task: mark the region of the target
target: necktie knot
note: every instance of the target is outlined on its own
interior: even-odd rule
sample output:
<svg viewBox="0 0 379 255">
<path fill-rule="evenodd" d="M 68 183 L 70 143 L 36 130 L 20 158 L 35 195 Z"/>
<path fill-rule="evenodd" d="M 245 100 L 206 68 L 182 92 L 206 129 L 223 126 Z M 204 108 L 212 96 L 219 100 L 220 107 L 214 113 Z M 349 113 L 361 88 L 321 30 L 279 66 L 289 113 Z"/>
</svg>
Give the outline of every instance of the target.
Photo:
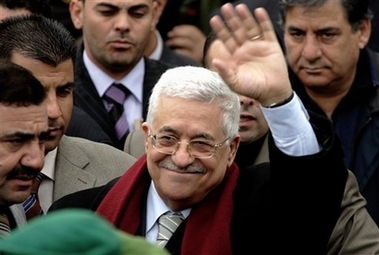
<svg viewBox="0 0 379 255">
<path fill-rule="evenodd" d="M 117 103 L 118 104 L 123 105 L 126 99 L 130 94 L 130 92 L 126 87 L 119 83 L 113 83 L 108 89 L 105 93 L 104 98 L 111 104 Z"/>
<path fill-rule="evenodd" d="M 158 221 L 158 229 L 157 244 L 160 246 L 164 247 L 173 234 L 181 223 L 183 222 L 184 218 L 182 214 L 180 213 L 175 213 L 171 214 L 167 213 L 162 215 L 161 215 Z"/>
<path fill-rule="evenodd" d="M 126 135 L 128 130 L 128 126 L 126 118 L 126 115 L 124 111 L 124 103 L 126 99 L 131 93 L 126 87 L 121 84 L 117 83 L 113 83 L 108 89 L 105 93 L 103 97 L 107 101 L 108 105 L 107 110 L 109 114 L 114 121 L 114 129 L 118 139 L 123 140 Z"/>
</svg>

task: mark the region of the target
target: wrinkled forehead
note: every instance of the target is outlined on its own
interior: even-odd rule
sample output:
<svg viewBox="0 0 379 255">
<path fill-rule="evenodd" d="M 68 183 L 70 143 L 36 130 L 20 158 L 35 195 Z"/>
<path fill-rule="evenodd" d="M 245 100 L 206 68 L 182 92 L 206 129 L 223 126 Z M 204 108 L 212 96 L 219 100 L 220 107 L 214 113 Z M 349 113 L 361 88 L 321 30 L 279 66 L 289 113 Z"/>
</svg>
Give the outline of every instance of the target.
<svg viewBox="0 0 379 255">
<path fill-rule="evenodd" d="M 158 106 L 156 110 L 156 115 L 152 123 L 152 128 L 159 130 L 169 127 L 179 133 L 208 133 L 215 136 L 222 133 L 223 112 L 216 102 L 208 103 L 193 99 L 187 99 L 175 97 L 162 96 L 158 102 Z"/>
</svg>

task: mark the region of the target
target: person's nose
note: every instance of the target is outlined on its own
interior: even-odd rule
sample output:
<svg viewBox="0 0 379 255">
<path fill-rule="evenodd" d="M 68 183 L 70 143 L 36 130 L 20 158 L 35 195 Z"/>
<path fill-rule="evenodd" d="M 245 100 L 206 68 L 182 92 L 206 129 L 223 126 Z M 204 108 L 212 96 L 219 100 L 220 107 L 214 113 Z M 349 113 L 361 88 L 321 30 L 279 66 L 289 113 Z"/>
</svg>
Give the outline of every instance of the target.
<svg viewBox="0 0 379 255">
<path fill-rule="evenodd" d="M 175 163 L 178 167 L 185 167 L 189 165 L 194 162 L 195 158 L 190 154 L 189 146 L 188 146 L 187 142 L 182 142 L 178 144 L 178 146 L 177 150 L 172 156 L 172 158 Z"/>
<path fill-rule="evenodd" d="M 130 29 L 131 24 L 129 18 L 129 16 L 128 15 L 124 13 L 121 13 L 114 18 L 116 18 L 115 27 L 116 30 L 119 31 L 123 32 L 131 30 Z"/>
<path fill-rule="evenodd" d="M 36 138 L 29 142 L 27 147 L 25 150 L 26 152 L 23 157 L 21 161 L 22 166 L 26 166 L 37 170 L 41 170 L 43 168 L 44 164 L 44 155 L 45 147 L 43 143 L 39 143 L 41 142 Z"/>
<path fill-rule="evenodd" d="M 56 119 L 62 115 L 59 104 L 57 98 L 55 94 L 49 94 L 47 98 L 47 110 L 48 118 L 51 119 Z"/>
<path fill-rule="evenodd" d="M 239 96 L 240 100 L 241 107 L 242 106 L 252 106 L 254 103 L 254 99 L 249 98 L 244 96 Z"/>
<path fill-rule="evenodd" d="M 307 60 L 310 62 L 311 62 L 317 59 L 321 56 L 321 45 L 316 35 L 307 35 L 304 40 L 303 45 L 302 56 Z"/>
</svg>

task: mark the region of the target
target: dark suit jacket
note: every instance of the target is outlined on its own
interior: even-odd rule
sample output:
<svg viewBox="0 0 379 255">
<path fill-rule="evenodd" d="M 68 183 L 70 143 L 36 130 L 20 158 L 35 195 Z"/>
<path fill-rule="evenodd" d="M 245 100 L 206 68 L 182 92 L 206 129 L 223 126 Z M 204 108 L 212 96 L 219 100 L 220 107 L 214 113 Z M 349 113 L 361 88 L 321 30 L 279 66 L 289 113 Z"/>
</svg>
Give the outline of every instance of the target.
<svg viewBox="0 0 379 255">
<path fill-rule="evenodd" d="M 375 0 L 369 0 L 369 7 L 373 13 L 372 23 L 371 28 L 371 34 L 370 39 L 367 46 L 371 49 L 377 52 L 379 52 L 379 1 Z"/>
<path fill-rule="evenodd" d="M 123 150 L 124 144 L 119 142 L 117 138 L 112 124 L 112 120 L 105 108 L 104 104 L 95 87 L 83 62 L 82 54 L 78 54 L 78 55 L 75 67 L 75 77 L 74 100 L 74 104 L 82 109 L 90 115 L 100 126 L 109 137 L 116 148 Z M 172 66 L 161 62 L 145 58 L 145 69 L 143 89 L 143 110 L 142 115 L 145 119 L 147 112 L 147 105 L 153 87 L 163 73 Z"/>
<path fill-rule="evenodd" d="M 241 172 L 236 189 L 234 193 L 233 216 L 231 224 L 231 233 L 233 254 L 250 254 L 323 254 L 331 234 L 341 213 L 341 203 L 347 178 L 347 172 L 342 162 L 342 155 L 340 145 L 331 132 L 332 128 L 330 124 L 317 126 L 316 130 L 320 144 L 324 146 L 320 153 L 313 155 L 301 157 L 292 157 L 284 154 L 276 148 L 271 136 L 269 138 L 269 148 L 270 162 L 260 162 L 256 165 Z M 69 207 L 80 207 L 95 210 L 117 180 L 116 179 L 102 187 L 83 191 L 66 196 L 54 203 L 50 209 L 51 211 Z M 176 231 L 166 246 L 171 254 L 179 254 L 186 222 L 185 220 Z M 139 230 L 135 235 L 143 235 L 145 228 L 146 208 L 140 208 L 142 222 Z M 146 196 L 140 198 L 147 200 Z"/>
<path fill-rule="evenodd" d="M 78 107 L 74 106 L 70 122 L 67 129 L 65 133 L 68 136 L 78 137 L 87 139 L 93 141 L 108 144 L 113 146 L 113 143 L 109 137 L 103 130 L 96 121 L 93 120 L 85 111 Z"/>
</svg>

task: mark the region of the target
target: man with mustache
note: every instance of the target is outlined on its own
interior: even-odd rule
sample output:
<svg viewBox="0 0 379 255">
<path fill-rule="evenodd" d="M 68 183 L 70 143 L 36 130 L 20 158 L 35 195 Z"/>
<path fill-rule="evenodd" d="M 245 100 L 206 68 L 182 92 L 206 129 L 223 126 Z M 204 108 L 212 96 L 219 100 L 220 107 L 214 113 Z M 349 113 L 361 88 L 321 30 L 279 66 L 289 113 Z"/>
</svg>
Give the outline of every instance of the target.
<svg viewBox="0 0 379 255">
<path fill-rule="evenodd" d="M 70 5 L 70 12 L 73 23 L 77 29 L 82 29 L 83 35 L 83 44 L 79 52 L 75 68 L 75 85 L 74 104 L 86 111 L 102 128 L 108 134 L 116 148 L 122 150 L 127 134 L 134 129 L 136 121 L 139 127 L 140 120 L 146 117 L 148 99 L 152 88 L 162 73 L 172 66 L 144 57 L 144 52 L 151 33 L 155 31 L 155 25 L 157 21 L 157 3 L 152 0 L 71 0 Z M 108 98 L 107 92 L 115 89 L 114 83 L 118 84 L 116 95 L 126 94 L 117 103 L 121 107 L 122 117 L 112 117 L 111 109 L 116 104 Z"/>
<path fill-rule="evenodd" d="M 108 143 L 112 145 L 110 138 L 105 134 L 97 123 L 88 115 L 81 109 L 77 107 L 73 107 L 72 113 L 71 120 L 66 131 L 66 134 L 71 136 L 80 137 L 98 142 Z M 49 18 L 52 18 L 52 11 L 50 5 L 51 4 L 49 0 L 0 0 L 0 21 L 6 18 L 15 16 L 20 15 L 24 15 L 35 14 L 42 15 Z"/>
<path fill-rule="evenodd" d="M 48 122 L 46 104 L 46 93 L 44 88 L 38 80 L 27 70 L 8 61 L 0 60 L 0 114 L 1 118 L 0 133 L 0 217 L 3 219 L 0 222 L 0 239 L 5 235 L 9 234 L 12 229 L 25 223 L 25 219 L 18 216 L 23 213 L 23 208 L 14 204 L 22 203 L 30 194 L 33 182 L 37 175 L 41 170 L 44 164 L 45 142 L 49 134 Z"/>
<path fill-rule="evenodd" d="M 318 0 L 314 1 L 286 0 L 281 2 L 281 16 L 284 32 L 285 51 L 290 69 L 293 87 L 308 110 L 316 112 L 331 119 L 336 132 L 341 141 L 345 156 L 344 161 L 346 166 L 353 171 L 358 181 L 362 195 L 367 199 L 367 209 L 379 227 L 379 131 L 379 55 L 367 48 L 371 30 L 371 17 L 368 0 L 357 1 L 353 0 Z"/>
<path fill-rule="evenodd" d="M 47 93 L 46 103 L 49 129 L 50 133 L 45 142 L 45 165 L 42 171 L 44 177 L 38 191 L 41 207 L 45 213 L 53 201 L 67 194 L 80 190 L 101 185 L 123 174 L 135 160 L 133 157 L 109 145 L 88 140 L 64 135 L 71 118 L 73 106 L 74 72 L 74 63 L 76 55 L 76 45 L 74 39 L 66 28 L 60 23 L 38 15 L 27 15 L 7 18 L 0 22 L 0 57 L 11 61 L 31 71 L 36 78 L 43 84 Z"/>
</svg>

